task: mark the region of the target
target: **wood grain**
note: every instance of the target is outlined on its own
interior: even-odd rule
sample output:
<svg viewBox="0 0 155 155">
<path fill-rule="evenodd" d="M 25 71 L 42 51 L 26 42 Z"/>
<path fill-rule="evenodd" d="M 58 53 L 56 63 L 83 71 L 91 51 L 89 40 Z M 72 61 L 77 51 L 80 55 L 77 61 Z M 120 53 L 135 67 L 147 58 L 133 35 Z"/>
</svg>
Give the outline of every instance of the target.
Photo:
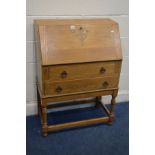
<svg viewBox="0 0 155 155">
<path fill-rule="evenodd" d="M 66 101 L 78 99 L 82 99 L 91 97 L 102 96 L 112 95 L 113 93 L 113 91 L 118 90 L 118 88 L 114 88 L 112 89 L 112 88 L 110 89 L 100 90 L 84 92 L 74 93 L 62 95 L 61 94 L 57 95 L 49 95 L 43 96 L 45 95 L 41 94 L 41 97 L 44 98 L 45 102 L 44 104 L 48 104 L 50 102 L 55 102 Z"/>
<path fill-rule="evenodd" d="M 61 124 L 48 126 L 48 131 L 56 131 L 65 129 L 70 128 L 82 126 L 91 125 L 99 123 L 104 123 L 109 121 L 109 117 L 99 117 L 101 118 L 97 118 L 86 120 L 72 122 Z"/>
<path fill-rule="evenodd" d="M 37 69 L 38 109 L 40 113 L 43 135 L 46 137 L 49 131 L 53 131 L 93 124 L 107 122 L 111 123 L 114 119 L 114 115 L 115 99 L 117 95 L 122 62 L 122 55 L 118 24 L 116 22 L 109 19 L 89 19 L 53 20 L 46 20 L 40 19 L 34 21 L 35 28 L 36 46 Z M 61 104 L 53 104 L 53 102 L 67 101 L 79 99 L 89 98 L 93 97 L 97 107 L 101 107 L 106 112 L 107 116 L 99 118 L 92 119 L 54 125 L 47 125 L 47 108 L 55 108 L 61 106 L 74 105 L 78 102 L 70 102 L 70 104 L 63 103 Z M 112 97 L 110 111 L 101 103 L 101 96 L 105 96 L 110 94 Z M 86 103 L 84 100 L 82 103 Z"/>
<path fill-rule="evenodd" d="M 60 82 L 45 82 L 45 95 L 49 95 L 66 94 L 82 92 L 84 92 L 96 90 L 100 90 L 112 88 L 116 88 L 118 84 L 118 78 L 116 77 L 103 77 L 105 78 L 100 78 L 82 79 L 70 81 Z"/>
<path fill-rule="evenodd" d="M 59 21 L 51 20 L 43 20 L 41 23 L 41 20 L 34 22 L 38 26 L 40 37 L 41 48 L 42 62 L 43 65 L 64 64 L 72 63 L 89 62 L 103 61 L 116 60 L 121 60 L 122 58 L 120 44 L 119 32 L 118 27 L 116 23 L 110 20 L 100 19 L 96 20 L 88 20 L 88 22 L 87 22 L 83 20 L 57 20 Z M 78 31 L 79 27 L 81 27 L 87 30 L 88 31 L 87 36 L 82 45 L 79 36 L 80 31 L 79 33 Z M 75 26 L 76 33 L 72 32 L 71 26 Z"/>
<path fill-rule="evenodd" d="M 57 81 L 65 81 L 70 80 L 81 79 L 90 77 L 93 78 L 99 77 L 114 76 L 112 75 L 118 76 L 119 74 L 119 67 L 120 69 L 119 65 L 118 67 L 119 61 L 114 61 L 110 62 L 110 61 L 108 62 L 104 62 L 88 63 L 76 64 L 62 65 L 58 65 L 54 66 L 46 67 L 43 68 L 44 72 L 44 80 Z M 66 71 L 66 76 L 62 76 L 64 71 L 65 73 Z M 103 70 L 105 71 L 102 71 Z"/>
</svg>

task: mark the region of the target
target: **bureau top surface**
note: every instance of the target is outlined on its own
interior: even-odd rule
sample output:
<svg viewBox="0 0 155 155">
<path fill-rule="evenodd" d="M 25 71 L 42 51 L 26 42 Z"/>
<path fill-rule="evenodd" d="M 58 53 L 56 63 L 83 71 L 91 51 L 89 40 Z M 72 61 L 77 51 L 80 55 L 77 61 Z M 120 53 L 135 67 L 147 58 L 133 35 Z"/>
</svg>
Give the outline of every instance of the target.
<svg viewBox="0 0 155 155">
<path fill-rule="evenodd" d="M 110 19 L 83 19 L 57 20 L 40 19 L 34 21 L 36 30 L 36 42 L 39 46 L 38 52 L 40 52 L 41 56 L 42 65 L 47 65 L 66 64 L 73 63 L 94 62 L 100 61 L 121 60 L 122 58 L 121 47 L 120 40 L 118 24 Z"/>
</svg>

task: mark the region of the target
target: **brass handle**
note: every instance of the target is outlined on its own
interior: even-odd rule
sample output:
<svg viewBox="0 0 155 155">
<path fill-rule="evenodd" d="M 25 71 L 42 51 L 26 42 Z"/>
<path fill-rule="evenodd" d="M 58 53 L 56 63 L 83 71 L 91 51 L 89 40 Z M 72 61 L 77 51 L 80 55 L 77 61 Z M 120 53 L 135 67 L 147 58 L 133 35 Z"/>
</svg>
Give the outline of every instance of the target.
<svg viewBox="0 0 155 155">
<path fill-rule="evenodd" d="M 101 67 L 100 72 L 102 74 L 106 72 L 106 69 L 103 67 Z"/>
<path fill-rule="evenodd" d="M 61 74 L 61 78 L 66 78 L 67 76 L 67 72 L 65 71 L 64 70 Z"/>
<path fill-rule="evenodd" d="M 106 80 L 105 82 L 103 82 L 102 86 L 103 88 L 107 88 L 109 84 Z"/>
<path fill-rule="evenodd" d="M 56 92 L 58 93 L 62 92 L 63 89 L 59 86 L 56 88 Z"/>
</svg>

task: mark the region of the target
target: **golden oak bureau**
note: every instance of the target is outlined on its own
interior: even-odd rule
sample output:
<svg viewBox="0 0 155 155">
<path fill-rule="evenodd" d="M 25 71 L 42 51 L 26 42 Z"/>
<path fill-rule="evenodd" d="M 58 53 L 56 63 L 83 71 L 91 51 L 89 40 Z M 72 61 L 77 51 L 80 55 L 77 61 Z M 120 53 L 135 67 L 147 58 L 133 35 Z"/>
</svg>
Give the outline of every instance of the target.
<svg viewBox="0 0 155 155">
<path fill-rule="evenodd" d="M 38 108 L 41 120 L 43 135 L 47 136 L 48 132 L 53 131 L 61 130 L 63 129 L 100 123 L 106 122 L 111 124 L 114 119 L 114 113 L 115 99 L 117 95 L 122 60 L 122 56 L 118 24 L 114 21 L 110 19 L 70 19 L 60 20 L 40 19 L 34 21 L 36 42 L 37 71 L 37 86 Z M 47 109 L 78 104 L 92 103 L 96 102 L 96 106 L 101 108 L 105 111 L 107 115 L 102 117 L 59 124 L 52 125 L 48 125 L 47 120 Z M 101 97 L 106 95 L 112 95 L 111 104 L 109 110 L 101 101 Z M 65 101 L 80 99 L 84 99 L 87 98 L 91 98 L 91 100 L 83 100 L 79 102 L 62 102 Z"/>
</svg>

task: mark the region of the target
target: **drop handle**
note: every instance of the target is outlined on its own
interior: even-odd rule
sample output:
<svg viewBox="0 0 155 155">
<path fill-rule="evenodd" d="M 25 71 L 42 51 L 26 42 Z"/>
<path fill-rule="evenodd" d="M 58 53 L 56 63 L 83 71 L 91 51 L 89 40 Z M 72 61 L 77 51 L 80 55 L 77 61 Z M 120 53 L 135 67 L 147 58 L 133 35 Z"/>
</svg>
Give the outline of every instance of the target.
<svg viewBox="0 0 155 155">
<path fill-rule="evenodd" d="M 68 75 L 66 71 L 63 71 L 61 74 L 61 78 L 66 78 L 67 76 Z"/>
<path fill-rule="evenodd" d="M 102 87 L 104 88 L 107 88 L 109 85 L 110 84 L 106 81 L 102 83 Z"/>
<path fill-rule="evenodd" d="M 106 69 L 103 67 L 101 67 L 100 72 L 100 74 L 102 74 L 106 72 Z"/>
<path fill-rule="evenodd" d="M 56 92 L 58 93 L 62 92 L 63 89 L 59 86 L 56 88 Z"/>
</svg>

